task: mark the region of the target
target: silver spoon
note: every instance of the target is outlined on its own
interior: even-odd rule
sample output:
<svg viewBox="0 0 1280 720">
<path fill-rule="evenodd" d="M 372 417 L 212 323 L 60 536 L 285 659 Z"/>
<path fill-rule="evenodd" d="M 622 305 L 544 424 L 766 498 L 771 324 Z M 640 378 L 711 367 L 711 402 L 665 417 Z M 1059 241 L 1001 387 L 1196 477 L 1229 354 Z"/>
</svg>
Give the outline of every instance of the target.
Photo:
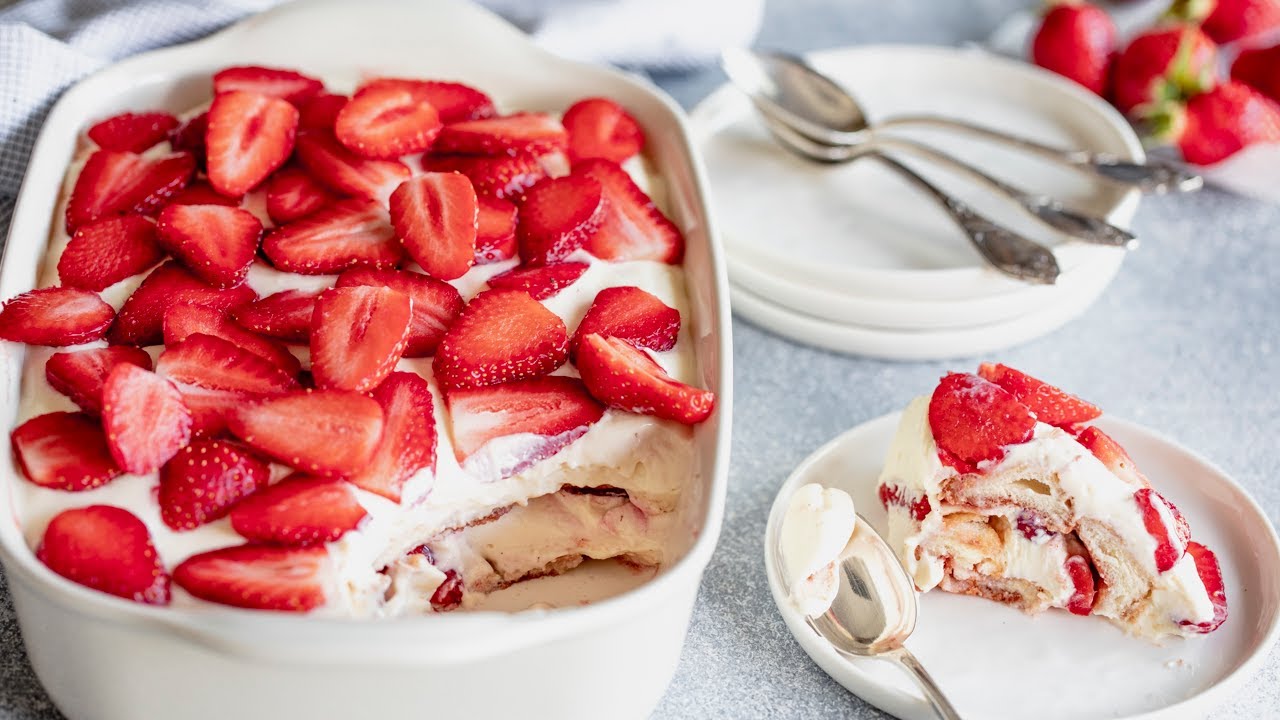
<svg viewBox="0 0 1280 720">
<path fill-rule="evenodd" d="M 914 584 L 888 546 L 860 514 L 854 532 L 842 555 L 836 575 L 839 583 L 834 601 L 822 615 L 806 617 L 807 624 L 838 651 L 846 656 L 878 658 L 895 663 L 913 678 L 938 716 L 944 720 L 960 720 L 960 716 L 930 675 L 904 644 L 915 628 L 918 610 Z M 775 555 L 778 578 L 786 578 L 779 550 Z"/>
<path fill-rule="evenodd" d="M 900 174 L 937 201 L 988 263 L 1001 272 L 1021 280 L 1043 284 L 1054 284 L 1061 271 L 1051 250 L 987 218 L 962 201 L 946 193 L 909 168 L 883 153 L 874 143 L 863 143 L 847 149 L 849 156 L 841 160 L 852 160 L 862 157 L 873 157 Z M 761 112 L 761 116 L 770 131 L 785 148 L 806 158 L 824 160 L 824 146 L 811 140 L 769 114 Z"/>
<path fill-rule="evenodd" d="M 866 141 L 873 132 L 892 127 L 917 126 L 955 130 L 988 140 L 999 142 L 1117 183 L 1136 187 L 1147 193 L 1188 192 L 1203 187 L 1203 178 L 1181 165 L 1151 160 L 1144 163 L 1133 163 L 1105 153 L 1061 149 L 980 125 L 936 115 L 905 115 L 882 120 L 872 128 L 861 108 L 849 92 L 798 57 L 784 53 L 729 49 L 722 54 L 722 65 L 735 84 L 749 88 L 753 98 L 768 98 L 784 115 L 786 123 L 805 135 L 827 145 L 849 145 Z"/>
</svg>

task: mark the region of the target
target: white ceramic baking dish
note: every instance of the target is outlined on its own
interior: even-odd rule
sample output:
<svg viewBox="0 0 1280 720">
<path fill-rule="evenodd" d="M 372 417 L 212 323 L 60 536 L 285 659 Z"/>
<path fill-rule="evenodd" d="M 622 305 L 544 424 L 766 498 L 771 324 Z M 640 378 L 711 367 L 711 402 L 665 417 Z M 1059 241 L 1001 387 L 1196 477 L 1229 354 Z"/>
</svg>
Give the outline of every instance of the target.
<svg viewBox="0 0 1280 720">
<path fill-rule="evenodd" d="M 719 394 L 718 411 L 695 431 L 700 476 L 689 490 L 692 541 L 684 556 L 637 589 L 588 606 L 529 614 L 464 613 L 390 621 L 356 622 L 216 607 L 186 610 L 137 605 L 66 582 L 43 567 L 25 544 L 14 505 L 15 472 L 8 443 L 0 443 L 0 551 L 31 662 L 55 703 L 72 720 L 349 718 L 460 717 L 636 718 L 649 715 L 675 671 L 698 586 L 719 534 L 727 479 L 731 401 L 730 319 L 724 269 L 706 198 L 705 177 L 678 105 L 652 86 L 622 73 L 563 60 L 534 47 L 521 32 L 481 9 L 452 0 L 311 0 L 274 9 L 199 42 L 137 56 L 94 75 L 70 89 L 54 107 L 39 136 L 16 206 L 0 273 L 0 297 L 8 298 L 34 287 L 63 177 L 86 121 L 137 107 L 183 110 L 208 99 L 210 73 L 223 66 L 248 63 L 294 67 L 332 79 L 366 72 L 457 79 L 485 89 L 506 107 L 562 108 L 583 95 L 608 95 L 629 108 L 647 130 L 649 156 L 667 190 L 669 211 L 688 239 L 686 266 L 699 380 Z M 14 427 L 24 349 L 17 343 L 0 343 L 4 428 Z"/>
</svg>

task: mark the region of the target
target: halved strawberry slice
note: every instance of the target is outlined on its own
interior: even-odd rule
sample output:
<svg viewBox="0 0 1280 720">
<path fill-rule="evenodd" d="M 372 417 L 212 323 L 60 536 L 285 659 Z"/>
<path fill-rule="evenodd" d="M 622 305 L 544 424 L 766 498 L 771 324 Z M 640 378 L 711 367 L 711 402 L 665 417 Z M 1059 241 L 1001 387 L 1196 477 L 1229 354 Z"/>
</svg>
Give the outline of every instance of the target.
<svg viewBox="0 0 1280 720">
<path fill-rule="evenodd" d="M 230 319 L 228 311 L 202 305 L 183 304 L 170 307 L 164 316 L 164 341 L 166 345 L 173 346 L 183 342 L 192 335 L 200 334 L 218 337 L 241 349 L 257 355 L 273 364 L 290 377 L 295 377 L 301 372 L 301 365 L 297 358 L 283 345 L 245 329 Z"/>
<path fill-rule="evenodd" d="M 175 386 L 179 389 L 192 416 L 191 439 L 206 439 L 224 436 L 228 433 L 227 418 L 238 407 L 253 402 L 261 396 L 255 394 L 232 390 L 212 389 L 189 383 L 174 381 Z"/>
<path fill-rule="evenodd" d="M 1059 427 L 1067 428 L 1077 423 L 1087 422 L 1103 414 L 1098 407 L 1060 389 L 1002 364 L 983 363 L 978 370 L 980 376 L 1002 387 L 1016 399 L 1031 409 L 1039 421 Z"/>
<path fill-rule="evenodd" d="M 297 159 L 313 177 L 340 194 L 357 196 L 371 200 L 384 201 L 399 184 L 410 177 L 410 169 L 399 161 L 371 159 L 360 156 L 342 145 L 330 132 L 310 131 L 297 138 Z"/>
<path fill-rule="evenodd" d="M 496 111 L 490 98 L 484 93 L 469 86 L 454 82 L 393 78 L 377 78 L 362 84 L 361 91 L 391 87 L 407 90 L 435 108 L 441 121 L 446 124 L 469 120 L 487 118 L 495 115 Z"/>
<path fill-rule="evenodd" d="M 434 152 L 474 155 L 513 155 L 523 152 L 540 153 L 564 149 L 567 143 L 567 134 L 559 121 L 546 113 L 518 113 L 513 115 L 452 123 L 441 130 L 433 147 Z"/>
<path fill-rule="evenodd" d="M 153 473 L 190 440 L 191 415 L 178 389 L 163 377 L 128 363 L 122 363 L 113 368 L 107 377 L 103 391 L 102 419 L 112 457 L 122 469 L 137 474 Z"/>
<path fill-rule="evenodd" d="M 481 195 L 478 198 L 478 211 L 475 256 L 475 264 L 480 265 L 497 262 L 514 257 L 518 248 L 516 236 L 517 218 L 517 206 L 508 201 Z"/>
<path fill-rule="evenodd" d="M 1134 462 L 1120 444 L 1095 426 L 1088 426 L 1076 438 L 1079 443 L 1085 447 L 1115 475 L 1136 488 L 1149 488 L 1149 481 L 1137 468 Z"/>
<path fill-rule="evenodd" d="M 619 104 L 609 99 L 596 97 L 583 99 L 573 104 L 564 114 L 562 121 L 568 135 L 568 152 L 571 162 L 576 163 L 587 159 L 600 158 L 620 164 L 640 152 L 644 143 L 644 135 L 637 121 Z"/>
<path fill-rule="evenodd" d="M 206 163 L 210 183 L 219 192 L 229 197 L 240 197 L 257 186 L 288 159 L 293 150 L 299 112 L 285 100 L 252 92 L 234 91 L 217 94 L 209 110 L 206 138 Z"/>
<path fill-rule="evenodd" d="M 267 463 L 236 445 L 218 440 L 195 441 L 181 450 L 163 467 L 160 474 L 158 498 L 162 521 L 173 530 L 190 530 L 225 516 L 237 502 L 266 486 L 270 478 L 270 469 Z"/>
<path fill-rule="evenodd" d="M 315 95 L 322 91 L 324 86 L 321 81 L 291 70 L 256 66 L 238 66 L 223 69 L 213 76 L 214 94 L 220 94 L 241 91 L 259 94 L 281 99 L 292 103 L 302 101 Z"/>
<path fill-rule="evenodd" d="M 94 418 L 83 412 L 53 412 L 29 419 L 12 431 L 11 440 L 14 456 L 22 472 L 27 479 L 39 486 L 66 491 L 79 491 L 92 489 L 103 485 L 120 475 L 122 471 L 112 458 L 103 430 Z"/>
<path fill-rule="evenodd" d="M 217 288 L 232 288 L 242 284 L 256 255 L 263 228 L 257 217 L 244 209 L 215 205 L 170 205 L 160 213 L 156 227 L 161 244 L 199 278 Z"/>
<path fill-rule="evenodd" d="M 1189 525 L 1176 507 L 1157 492 L 1149 488 L 1144 488 L 1135 492 L 1134 499 L 1142 513 L 1145 527 L 1157 543 L 1154 553 L 1156 569 L 1162 573 L 1172 568 L 1181 557 L 1190 539 Z"/>
<path fill-rule="evenodd" d="M 169 141 L 174 151 L 184 151 L 192 154 L 197 165 L 202 168 L 205 166 L 205 144 L 208 122 L 208 113 L 205 111 L 187 120 L 173 131 L 170 136 Z"/>
<path fill-rule="evenodd" d="M 447 283 L 417 272 L 358 268 L 342 273 L 335 284 L 338 288 L 363 286 L 386 287 L 409 296 L 412 300 L 412 314 L 404 357 L 425 357 L 433 354 L 445 332 L 462 310 L 465 304 L 456 288 Z"/>
<path fill-rule="evenodd" d="M 66 214 L 66 230 L 73 234 L 80 226 L 101 218 L 132 213 L 145 214 L 157 209 L 189 182 L 195 170 L 195 159 L 190 153 L 183 153 L 153 158 L 126 152 L 98 150 L 89 157 L 75 183 L 67 203 Z"/>
<path fill-rule="evenodd" d="M 255 301 L 232 308 L 231 317 L 240 325 L 256 333 L 292 343 L 308 343 L 315 300 L 320 291 L 284 290 Z"/>
<path fill-rule="evenodd" d="M 942 378 L 931 397 L 928 414 L 931 429 L 942 462 L 962 472 L 975 472 L 979 463 L 986 461 L 999 461 L 1004 455 L 1004 446 L 1025 442 L 1032 436 L 1036 420 L 1030 410 L 1002 388 L 975 375 L 951 373 Z"/>
<path fill-rule="evenodd" d="M 142 272 L 159 262 L 164 256 L 156 240 L 156 226 L 141 216 L 129 215 L 106 218 L 83 225 L 74 232 L 58 261 L 59 279 L 64 286 L 100 291 L 122 280 Z"/>
<path fill-rule="evenodd" d="M 334 134 L 343 145 L 365 157 L 390 159 L 424 151 L 429 148 L 441 129 L 442 124 L 436 109 L 408 88 L 385 84 L 373 87 L 364 87 L 357 91 L 338 113 L 334 127 Z"/>
<path fill-rule="evenodd" d="M 1227 601 L 1221 568 L 1215 554 L 1200 543 L 1192 541 L 1187 543 L 1186 552 L 1193 560 L 1198 574 L 1214 608 L 1214 616 L 1212 620 L 1200 623 L 1194 623 L 1183 620 L 1179 624 L 1199 633 L 1207 633 L 1216 630 L 1227 618 Z"/>
<path fill-rule="evenodd" d="M 517 233 L 521 257 L 528 265 L 542 265 L 564 261 L 598 231 L 604 218 L 605 208 L 602 186 L 594 179 L 584 176 L 568 176 L 559 178 L 541 180 L 527 191 L 519 211 Z"/>
<path fill-rule="evenodd" d="M 300 113 L 299 129 L 317 129 L 332 132 L 336 121 L 337 115 L 349 100 L 348 96 L 324 92 L 296 103 Z"/>
<path fill-rule="evenodd" d="M 518 199 L 526 189 L 548 175 L 536 154 L 523 153 L 513 156 L 499 156 L 493 157 L 458 155 L 428 155 L 423 158 L 423 168 L 428 172 L 458 172 L 470 179 L 477 195 L 499 199 Z"/>
<path fill-rule="evenodd" d="M 396 502 L 400 502 L 404 483 L 423 468 L 430 468 L 434 473 L 437 441 L 435 420 L 434 399 L 427 381 L 415 373 L 393 372 L 373 392 L 373 397 L 383 409 L 386 425 L 372 460 L 366 468 L 349 478 L 354 485 L 370 492 L 376 493 Z"/>
<path fill-rule="evenodd" d="M 473 298 L 442 339 L 435 356 L 433 366 L 437 381 L 445 388 L 479 387 L 548 374 L 563 364 L 568 354 L 567 332 L 561 319 L 523 291 L 496 289 L 483 292 Z"/>
<path fill-rule="evenodd" d="M 174 261 L 168 261 L 153 270 L 126 301 L 120 310 L 108 333 L 108 340 L 113 344 L 150 345 L 162 342 L 163 320 L 168 307 L 178 304 L 197 304 L 223 309 L 256 300 L 256 294 L 246 285 L 226 290 L 211 287 Z"/>
<path fill-rule="evenodd" d="M 496 275 L 488 280 L 489 287 L 525 290 L 536 300 L 543 300 L 554 296 L 562 290 L 577 281 L 589 267 L 586 263 L 567 262 L 535 267 L 521 267 Z"/>
<path fill-rule="evenodd" d="M 268 215 L 275 224 L 280 225 L 298 220 L 336 202 L 338 198 L 325 187 L 300 168 L 286 167 L 273 175 L 266 184 L 266 210 Z"/>
<path fill-rule="evenodd" d="M 579 379 L 563 376 L 547 376 L 480 388 L 449 390 L 446 395 L 455 453 L 459 462 L 470 472 L 494 480 L 509 477 L 552 455 L 585 433 L 604 414 L 604 407 L 593 398 Z M 516 442 L 494 442 L 513 435 Z"/>
<path fill-rule="evenodd" d="M 140 348 L 124 346 L 107 347 L 55 353 L 46 361 L 45 370 L 46 379 L 52 388 L 68 397 L 85 411 L 95 416 L 101 414 L 102 392 L 108 374 L 117 364 L 130 363 L 147 370 L 152 370 L 152 358 Z"/>
<path fill-rule="evenodd" d="M 638 187 L 627 172 L 614 162 L 596 159 L 584 161 L 574 166 L 573 174 L 593 178 L 603 186 L 606 206 L 600 229 L 587 240 L 586 247 L 593 255 L 602 259 L 616 261 L 649 260 L 674 264 L 680 264 L 684 253 L 684 239 L 680 231 L 654 204 L 647 194 Z"/>
<path fill-rule="evenodd" d="M 616 286 L 603 289 L 599 292 L 579 324 L 571 343 L 572 352 L 575 357 L 580 339 L 589 334 L 599 334 L 605 337 L 617 337 L 628 341 L 635 346 L 657 351 L 667 351 L 675 346 L 681 323 L 680 311 L 668 306 L 655 296 L 640 288 L 632 286 Z"/>
<path fill-rule="evenodd" d="M 358 502 L 352 485 L 342 479 L 309 477 L 301 474 L 296 474 L 241 501 L 229 514 L 233 529 L 248 540 L 278 545 L 307 546 L 334 541 L 359 525 L 368 513 Z"/>
<path fill-rule="evenodd" d="M 357 286 L 325 290 L 319 295 L 315 305 L 310 343 L 311 371 L 318 388 L 369 391 L 381 383 L 402 357 L 408 336 L 412 311 L 412 302 L 409 296 L 386 287 Z"/>
<path fill-rule="evenodd" d="M 179 205 L 220 205 L 228 207 L 239 207 L 239 200 L 222 195 L 212 188 L 206 181 L 196 180 L 174 195 L 167 201 L 166 206 Z"/>
<path fill-rule="evenodd" d="M 127 112 L 101 121 L 90 128 L 87 132 L 88 137 L 101 148 L 107 150 L 140 153 L 150 148 L 168 137 L 169 133 L 179 125 L 178 118 L 168 113 L 152 112 L 138 114 Z"/>
<path fill-rule="evenodd" d="M 195 332 L 182 340 L 165 348 L 157 360 L 156 372 L 176 382 L 206 388 L 255 395 L 276 395 L 300 388 L 295 376 L 282 369 L 275 363 L 223 338 Z"/>
<path fill-rule="evenodd" d="M 474 262 L 478 215 L 477 197 L 471 182 L 464 176 L 454 173 L 429 173 L 403 182 L 390 197 L 390 216 L 397 235 L 408 253 L 429 275 L 445 281 L 463 276 Z"/>
<path fill-rule="evenodd" d="M 1091 566 L 1087 558 L 1082 555 L 1074 554 L 1069 556 L 1065 562 L 1065 569 L 1074 586 L 1074 591 L 1067 603 L 1067 609 L 1073 614 L 1084 616 L 1091 614 L 1096 592 L 1096 583 Z"/>
<path fill-rule="evenodd" d="M 334 569 L 327 550 L 323 546 L 300 548 L 247 544 L 200 553 L 189 557 L 174 569 L 173 580 L 191 595 L 203 600 L 243 608 L 298 612 L 307 612 L 325 604 L 327 587 L 333 580 Z"/>
<path fill-rule="evenodd" d="M 263 253 L 280 270 L 308 275 L 337 273 L 352 267 L 390 268 L 399 264 L 403 257 L 403 249 L 397 241 L 387 213 L 377 202 L 358 198 L 351 198 L 334 204 L 299 220 L 277 228 L 268 233 L 262 244 Z"/>
<path fill-rule="evenodd" d="M 363 470 L 371 460 L 383 432 L 384 422 L 382 410 L 376 401 L 360 393 L 332 390 L 308 390 L 270 398 L 237 409 L 228 420 L 230 430 L 249 445 L 280 462 L 302 471 L 325 476 L 352 476 Z"/>
<path fill-rule="evenodd" d="M 166 605 L 170 602 L 170 578 L 143 522 L 127 510 L 107 505 L 91 505 L 62 511 L 51 519 L 36 550 L 36 557 L 54 572 L 79 584 L 139 603 Z"/>
<path fill-rule="evenodd" d="M 52 287 L 28 291 L 9 300 L 0 307 L 0 339 L 36 345 L 51 346 L 77 345 L 102 338 L 115 317 L 115 311 L 94 292 L 68 287 Z"/>
<path fill-rule="evenodd" d="M 646 353 L 620 338 L 607 338 L 597 334 L 582 336 L 578 347 L 577 364 L 583 381 L 591 394 L 607 405 L 640 414 L 652 415 L 690 425 L 701 422 L 710 416 L 715 406 L 715 393 L 675 381 Z"/>
</svg>

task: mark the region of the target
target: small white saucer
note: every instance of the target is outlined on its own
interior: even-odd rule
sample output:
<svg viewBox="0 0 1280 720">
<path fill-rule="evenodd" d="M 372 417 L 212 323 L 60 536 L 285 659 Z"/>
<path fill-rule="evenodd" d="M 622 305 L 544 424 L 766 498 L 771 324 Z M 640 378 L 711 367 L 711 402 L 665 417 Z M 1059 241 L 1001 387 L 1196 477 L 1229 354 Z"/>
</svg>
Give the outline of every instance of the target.
<svg viewBox="0 0 1280 720">
<path fill-rule="evenodd" d="M 1215 551 L 1222 567 L 1229 604 L 1228 621 L 1211 635 L 1157 645 L 1129 636 L 1101 618 L 1080 618 L 1055 610 L 1034 617 L 990 601 L 935 591 L 922 595 L 918 627 L 907 643 L 965 717 L 986 720 L 1139 720 L 1187 720 L 1201 717 L 1233 695 L 1256 671 L 1280 635 L 1280 540 L 1260 507 L 1234 481 L 1202 457 L 1164 437 L 1129 422 L 1104 417 L 1098 424 L 1124 445 L 1139 466 L 1186 515 L 1195 538 Z M 816 635 L 787 601 L 773 567 L 778 527 L 791 493 L 802 484 L 814 482 L 850 492 L 858 511 L 883 533 L 886 514 L 876 498 L 876 479 L 900 415 L 895 413 L 865 423 L 836 438 L 803 461 L 780 488 L 769 517 L 764 545 L 770 589 L 787 626 L 810 657 L 840 684 L 877 707 L 904 720 L 933 720 L 934 716 L 912 683 L 889 664 L 870 659 L 847 660 Z"/>
</svg>

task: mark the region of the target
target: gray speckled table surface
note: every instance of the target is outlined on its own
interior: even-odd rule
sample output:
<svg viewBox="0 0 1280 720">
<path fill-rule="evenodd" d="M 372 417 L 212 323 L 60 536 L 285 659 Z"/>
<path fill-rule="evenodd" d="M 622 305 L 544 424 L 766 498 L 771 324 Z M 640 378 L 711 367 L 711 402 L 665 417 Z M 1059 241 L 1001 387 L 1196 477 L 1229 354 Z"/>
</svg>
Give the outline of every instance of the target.
<svg viewBox="0 0 1280 720">
<path fill-rule="evenodd" d="M 1280 208 L 1208 190 L 1195 195 L 1144 200 L 1135 224 L 1144 246 L 1127 260 L 1117 279 L 1086 314 L 1050 336 L 1001 354 L 1002 360 L 1104 401 L 1108 410 L 1189 442 L 1251 490 L 1274 523 L 1280 523 L 1280 447 L 1272 440 L 1280 421 Z M 801 459 L 840 431 L 902 406 L 955 363 L 890 363 L 844 357 L 795 345 L 741 320 L 734 320 L 736 410 L 728 508 L 721 542 L 707 571 L 678 674 L 655 718 L 877 718 L 885 716 L 844 691 L 805 656 L 779 619 L 767 589 L 760 548 L 767 512 L 777 487 Z M 1005 16 L 1027 3 L 1014 0 L 882 1 L 878 0 L 772 0 L 760 44 L 797 50 L 876 42 L 955 44 L 984 38 Z M 4 588 L 0 581 L 0 719 L 45 720 L 59 717 L 30 670 Z M 1280 653 L 1273 650 L 1257 678 L 1211 718 L 1280 718 Z M 654 79 L 689 108 L 723 80 L 716 71 Z"/>
</svg>

